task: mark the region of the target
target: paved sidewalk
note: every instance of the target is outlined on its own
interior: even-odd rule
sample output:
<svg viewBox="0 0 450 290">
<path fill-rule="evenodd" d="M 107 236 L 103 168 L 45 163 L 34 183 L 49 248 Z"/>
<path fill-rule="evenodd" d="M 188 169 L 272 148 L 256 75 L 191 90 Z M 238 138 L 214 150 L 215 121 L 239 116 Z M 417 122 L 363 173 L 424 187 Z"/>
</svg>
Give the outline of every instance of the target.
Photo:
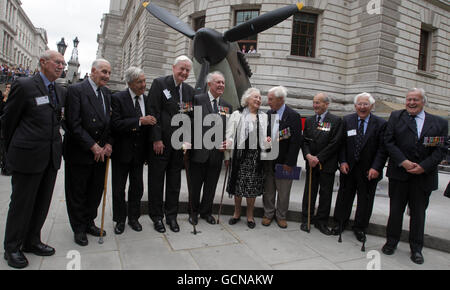
<svg viewBox="0 0 450 290">
<path fill-rule="evenodd" d="M 105 269 L 154 270 L 158 269 L 177 270 L 205 270 L 216 269 L 231 270 L 250 269 L 254 270 L 315 269 L 366 269 L 368 263 L 374 260 L 374 256 L 366 257 L 375 249 L 375 258 L 380 257 L 381 269 L 443 269 L 450 270 L 450 254 L 427 248 L 423 250 L 425 265 L 416 265 L 409 260 L 409 245 L 401 242 L 394 257 L 381 254 L 381 248 L 385 241 L 385 238 L 369 235 L 365 253 L 360 251 L 361 245 L 354 237 L 352 231 L 346 231 L 343 235 L 343 243 L 339 244 L 334 236 L 326 237 L 313 227 L 310 235 L 299 230 L 299 222 L 289 222 L 288 229 L 282 230 L 274 223 L 268 228 L 261 226 L 261 218 L 256 218 L 257 226 L 251 231 L 246 225 L 245 220 L 233 226 L 228 225 L 229 216 L 222 216 L 220 225 L 210 225 L 200 219 L 197 229 L 202 232 L 197 235 L 191 234 L 192 226 L 188 223 L 186 214 L 181 214 L 178 219 L 181 229 L 181 233 L 173 233 L 168 229 L 168 233 L 160 234 L 153 230 L 153 225 L 148 216 L 144 214 L 140 219 L 144 229 L 139 233 L 134 232 L 127 225 L 124 234 L 118 236 L 114 235 L 111 208 L 111 189 L 109 184 L 105 228 L 107 232 L 103 245 L 98 244 L 98 238 L 88 236 L 89 243 L 88 247 L 80 247 L 73 242 L 73 235 L 68 220 L 64 195 L 64 173 L 62 169 L 59 173 L 51 207 L 42 235 L 42 241 L 56 248 L 56 256 L 42 258 L 26 253 L 30 263 L 28 269 L 63 270 L 74 262 L 73 250 L 80 252 L 81 269 L 88 270 Z M 450 199 L 440 198 L 442 191 L 433 193 L 428 212 L 426 234 L 440 235 L 448 240 L 450 236 L 450 226 L 448 215 L 450 211 Z M 4 240 L 4 232 L 10 196 L 10 178 L 1 176 L 0 181 L 0 241 Z M 381 191 L 375 200 L 374 220 L 383 224 L 387 219 L 386 215 L 388 200 Z M 292 193 L 291 211 L 299 211 L 301 197 L 303 190 L 303 181 L 295 182 Z M 223 183 L 220 179 L 215 202 L 220 202 L 220 195 Z M 0 270 L 10 269 L 2 258 Z M 440 181 L 442 189 L 443 183 L 448 182 L 450 174 Z M 187 201 L 187 195 L 184 190 L 180 200 Z M 225 196 L 226 203 L 231 204 L 232 200 Z M 262 206 L 260 197 L 257 201 L 257 206 Z M 409 218 L 405 218 L 406 230 Z M 100 226 L 100 218 L 95 222 Z M 3 257 L 3 246 L 0 253 Z M 183 187 L 185 183 L 183 171 Z"/>
</svg>

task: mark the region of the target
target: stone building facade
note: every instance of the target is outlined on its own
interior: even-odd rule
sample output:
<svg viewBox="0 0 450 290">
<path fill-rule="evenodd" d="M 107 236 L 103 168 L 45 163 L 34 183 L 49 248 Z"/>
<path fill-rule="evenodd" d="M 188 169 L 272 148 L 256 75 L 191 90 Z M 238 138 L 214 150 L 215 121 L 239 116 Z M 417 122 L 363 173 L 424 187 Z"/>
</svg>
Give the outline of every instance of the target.
<svg viewBox="0 0 450 290">
<path fill-rule="evenodd" d="M 430 109 L 447 116 L 450 111 L 450 4 L 445 0 L 303 0 L 304 7 L 299 14 L 258 35 L 255 39 L 243 43 L 256 45 L 256 53 L 247 53 L 247 59 L 253 72 L 252 85 L 266 92 L 272 86 L 284 84 L 290 91 L 288 103 L 299 109 L 312 109 L 311 99 L 319 91 L 327 91 L 333 100 L 331 109 L 341 111 L 353 111 L 353 96 L 364 91 L 373 94 L 379 102 L 377 109 L 395 109 L 404 99 L 407 89 L 414 87 L 423 87 L 427 92 Z M 123 71 L 132 64 L 144 68 L 149 84 L 154 78 L 171 73 L 171 65 L 176 56 L 183 54 L 192 56 L 191 41 L 187 38 L 159 21 L 146 11 L 139 0 L 111 0 L 110 12 L 104 15 L 101 32 L 98 36 L 98 56 L 110 60 L 113 66 L 112 89 L 123 89 Z M 203 26 L 224 32 L 252 13 L 262 14 L 287 5 L 296 4 L 296 0 L 155 0 L 151 2 L 168 10 L 190 25 L 199 27 Z M 189 82 L 195 83 L 194 75 Z"/>
<path fill-rule="evenodd" d="M 20 0 L 0 0 L 0 62 L 12 66 L 21 66 L 26 69 L 28 67 L 32 70 L 38 67 L 39 57 L 44 51 L 48 49 L 47 42 L 48 44 L 47 34 L 44 29 L 35 27 L 22 8 L 22 4 Z"/>
</svg>

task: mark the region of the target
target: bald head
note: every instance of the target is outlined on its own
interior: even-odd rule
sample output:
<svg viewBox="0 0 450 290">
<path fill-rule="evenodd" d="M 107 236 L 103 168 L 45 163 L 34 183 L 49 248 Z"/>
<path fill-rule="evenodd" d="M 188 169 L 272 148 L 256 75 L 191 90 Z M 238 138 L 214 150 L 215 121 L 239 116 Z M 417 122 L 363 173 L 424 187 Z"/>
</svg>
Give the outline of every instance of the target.
<svg viewBox="0 0 450 290">
<path fill-rule="evenodd" d="M 314 96 L 313 102 L 313 106 L 314 110 L 317 115 L 321 115 L 327 111 L 330 103 L 330 100 L 327 94 L 322 92 L 320 92 Z"/>
</svg>

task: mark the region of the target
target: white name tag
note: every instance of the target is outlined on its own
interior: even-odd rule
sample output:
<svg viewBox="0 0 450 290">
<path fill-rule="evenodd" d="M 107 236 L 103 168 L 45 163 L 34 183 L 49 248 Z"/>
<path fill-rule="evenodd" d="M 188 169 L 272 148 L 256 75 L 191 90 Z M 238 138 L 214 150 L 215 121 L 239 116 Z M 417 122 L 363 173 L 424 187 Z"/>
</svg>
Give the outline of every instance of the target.
<svg viewBox="0 0 450 290">
<path fill-rule="evenodd" d="M 39 106 L 51 103 L 49 101 L 49 97 L 47 96 L 43 96 L 41 97 L 36 97 L 35 99 L 38 106 Z"/>
<path fill-rule="evenodd" d="M 168 99 L 172 98 L 171 94 L 166 88 L 163 92 L 165 95 L 167 99 Z"/>
<path fill-rule="evenodd" d="M 358 135 L 357 134 L 357 133 L 356 129 L 351 130 L 347 131 L 347 136 L 349 137 Z"/>
</svg>

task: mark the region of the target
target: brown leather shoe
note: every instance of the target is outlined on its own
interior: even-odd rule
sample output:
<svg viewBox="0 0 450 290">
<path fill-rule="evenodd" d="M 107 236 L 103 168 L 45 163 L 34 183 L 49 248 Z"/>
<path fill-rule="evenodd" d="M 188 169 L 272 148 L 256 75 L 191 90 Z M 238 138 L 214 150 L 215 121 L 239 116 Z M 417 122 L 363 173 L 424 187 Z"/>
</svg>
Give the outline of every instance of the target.
<svg viewBox="0 0 450 290">
<path fill-rule="evenodd" d="M 265 226 L 270 226 L 270 225 L 272 221 L 272 219 L 270 219 L 264 216 L 262 220 L 262 225 Z"/>
<path fill-rule="evenodd" d="M 288 224 L 287 226 L 287 223 L 285 219 L 277 219 L 277 223 L 279 227 L 284 229 L 287 228 Z"/>
</svg>

